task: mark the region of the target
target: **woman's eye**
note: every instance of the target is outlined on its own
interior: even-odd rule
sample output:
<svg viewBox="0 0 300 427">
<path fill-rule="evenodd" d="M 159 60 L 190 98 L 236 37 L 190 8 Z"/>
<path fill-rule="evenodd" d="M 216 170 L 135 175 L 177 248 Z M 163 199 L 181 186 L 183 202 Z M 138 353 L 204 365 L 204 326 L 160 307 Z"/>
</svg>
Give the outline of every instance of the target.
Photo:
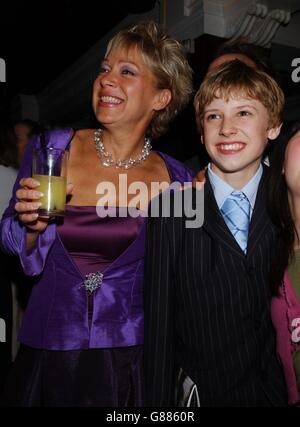
<svg viewBox="0 0 300 427">
<path fill-rule="evenodd" d="M 135 74 L 135 72 L 130 69 L 126 68 L 125 68 L 121 70 L 122 74 L 127 75 L 129 75 L 134 76 Z"/>
<path fill-rule="evenodd" d="M 105 73 L 109 71 L 107 67 L 103 66 L 101 66 L 99 70 L 99 74 L 101 74 Z"/>
<path fill-rule="evenodd" d="M 248 111 L 243 110 L 239 112 L 239 115 L 243 117 L 244 116 L 248 116 L 252 114 Z"/>
</svg>

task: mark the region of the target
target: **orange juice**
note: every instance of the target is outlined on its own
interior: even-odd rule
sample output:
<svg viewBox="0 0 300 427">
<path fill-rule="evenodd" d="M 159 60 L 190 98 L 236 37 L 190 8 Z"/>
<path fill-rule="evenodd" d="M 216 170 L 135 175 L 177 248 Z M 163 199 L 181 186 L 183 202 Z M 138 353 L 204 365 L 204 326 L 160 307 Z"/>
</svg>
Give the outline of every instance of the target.
<svg viewBox="0 0 300 427">
<path fill-rule="evenodd" d="M 40 186 L 35 189 L 41 192 L 45 195 L 36 201 L 43 203 L 38 210 L 41 215 L 58 216 L 62 216 L 64 215 L 66 199 L 66 177 L 58 176 L 51 176 L 35 174 L 32 177 L 40 183 Z"/>
</svg>

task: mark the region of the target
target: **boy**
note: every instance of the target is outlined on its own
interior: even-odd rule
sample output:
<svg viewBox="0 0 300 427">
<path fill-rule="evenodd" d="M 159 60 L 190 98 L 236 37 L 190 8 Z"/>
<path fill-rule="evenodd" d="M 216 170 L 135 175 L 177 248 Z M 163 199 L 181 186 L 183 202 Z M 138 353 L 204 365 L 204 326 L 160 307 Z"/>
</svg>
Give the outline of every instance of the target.
<svg viewBox="0 0 300 427">
<path fill-rule="evenodd" d="M 270 298 L 268 279 L 272 254 L 276 247 L 277 233 L 267 214 L 264 197 L 267 168 L 260 163 L 268 141 L 276 138 L 280 130 L 284 97 L 281 90 L 273 79 L 262 71 L 256 70 L 235 59 L 207 75 L 195 97 L 196 118 L 202 141 L 205 145 L 211 160 L 206 176 L 203 226 L 198 228 L 185 228 L 185 217 L 149 218 L 145 288 L 145 339 L 146 403 L 150 406 L 196 405 L 205 406 L 280 406 L 286 404 L 286 392 L 281 370 L 276 359 L 274 337 L 269 308 Z"/>
</svg>

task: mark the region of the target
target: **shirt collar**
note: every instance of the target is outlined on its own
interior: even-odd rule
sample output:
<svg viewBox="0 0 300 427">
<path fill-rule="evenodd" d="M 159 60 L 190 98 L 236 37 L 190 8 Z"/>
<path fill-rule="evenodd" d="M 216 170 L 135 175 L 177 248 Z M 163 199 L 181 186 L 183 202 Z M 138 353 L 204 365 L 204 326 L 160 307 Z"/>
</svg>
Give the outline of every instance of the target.
<svg viewBox="0 0 300 427">
<path fill-rule="evenodd" d="M 211 168 L 211 163 L 209 163 L 208 168 L 208 175 L 214 194 L 219 210 L 223 205 L 223 204 L 226 199 L 231 193 L 231 192 L 236 190 L 227 183 L 223 181 L 220 177 L 213 172 Z M 240 189 L 247 197 L 250 203 L 251 207 L 251 211 L 253 211 L 255 203 L 259 183 L 263 173 L 263 168 L 261 163 L 255 174 L 248 182 L 244 187 Z"/>
</svg>

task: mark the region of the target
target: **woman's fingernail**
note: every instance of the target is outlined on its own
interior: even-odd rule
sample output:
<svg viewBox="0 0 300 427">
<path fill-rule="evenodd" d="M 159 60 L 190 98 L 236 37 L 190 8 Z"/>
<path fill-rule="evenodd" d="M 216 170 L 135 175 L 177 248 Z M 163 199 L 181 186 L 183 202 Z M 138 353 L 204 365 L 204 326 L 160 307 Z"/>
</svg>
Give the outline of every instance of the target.
<svg viewBox="0 0 300 427">
<path fill-rule="evenodd" d="M 35 197 L 39 198 L 44 196 L 44 193 L 40 192 L 34 192 L 34 197 Z"/>
<path fill-rule="evenodd" d="M 37 209 L 43 204 L 39 202 L 36 202 L 32 204 L 33 208 L 33 209 Z"/>
<path fill-rule="evenodd" d="M 33 185 L 37 185 L 36 186 L 40 185 L 40 182 L 35 180 L 36 179 L 32 179 L 32 181 Z"/>
</svg>

